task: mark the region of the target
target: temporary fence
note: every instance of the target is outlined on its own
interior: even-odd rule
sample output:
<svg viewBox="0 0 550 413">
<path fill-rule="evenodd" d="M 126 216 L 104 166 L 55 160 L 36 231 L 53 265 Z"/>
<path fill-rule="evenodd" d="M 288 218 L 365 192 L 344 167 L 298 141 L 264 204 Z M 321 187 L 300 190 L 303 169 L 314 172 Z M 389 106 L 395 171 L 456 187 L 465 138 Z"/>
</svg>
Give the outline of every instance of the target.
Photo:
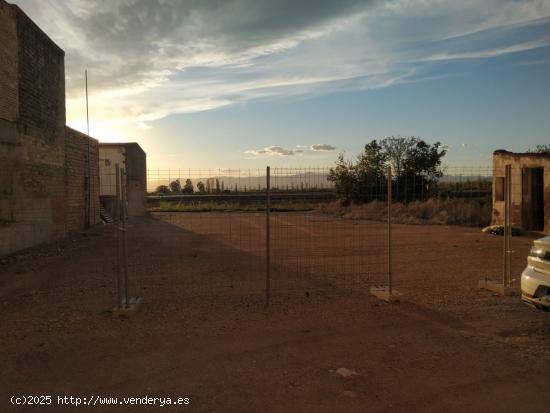
<svg viewBox="0 0 550 413">
<path fill-rule="evenodd" d="M 500 189 L 492 186 L 502 184 L 497 170 L 494 180 L 491 168 L 447 168 L 443 174 L 404 174 L 392 167 L 377 176 L 354 177 L 353 186 L 343 181 L 329 168 L 271 168 L 261 169 L 169 170 L 148 170 L 148 217 L 132 217 L 122 230 L 127 241 L 125 257 L 118 261 L 129 270 L 137 295 L 153 295 L 161 289 L 184 300 L 208 296 L 226 299 L 254 300 L 267 304 L 282 297 L 298 296 L 310 299 L 365 291 L 376 285 L 414 294 L 418 288 L 440 290 L 446 279 L 444 271 L 455 274 L 449 267 L 468 259 L 468 251 L 454 238 L 463 240 L 481 234 L 480 228 L 501 223 L 500 204 L 512 205 L 513 188 L 507 191 L 508 196 L 500 200 Z M 511 249 L 509 237 L 505 244 L 495 238 L 484 258 L 492 264 L 474 271 L 475 276 L 490 278 L 498 276 L 501 263 L 509 274 Z M 447 283 L 450 289 L 457 287 L 452 281 Z"/>
<path fill-rule="evenodd" d="M 178 272 L 187 279 L 186 291 L 193 291 L 194 296 L 213 295 L 256 296 L 269 304 L 272 297 L 297 295 L 310 298 L 353 291 L 380 273 L 379 265 L 382 257 L 379 250 L 386 247 L 377 241 L 382 235 L 379 229 L 370 230 L 351 221 L 319 212 L 323 205 L 339 202 L 327 168 L 269 168 L 264 169 L 185 171 L 185 175 L 172 171 L 148 171 L 149 209 L 152 219 L 148 224 L 163 243 L 169 243 L 171 252 L 164 255 L 168 261 L 181 255 L 183 251 L 192 251 L 192 259 L 182 260 Z"/>
</svg>

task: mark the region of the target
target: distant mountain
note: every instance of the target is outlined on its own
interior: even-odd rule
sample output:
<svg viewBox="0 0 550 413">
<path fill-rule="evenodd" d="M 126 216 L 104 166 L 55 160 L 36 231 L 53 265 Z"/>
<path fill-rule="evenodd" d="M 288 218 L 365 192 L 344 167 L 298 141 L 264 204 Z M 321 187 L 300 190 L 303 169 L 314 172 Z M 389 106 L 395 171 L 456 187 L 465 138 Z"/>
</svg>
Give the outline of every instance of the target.
<svg viewBox="0 0 550 413">
<path fill-rule="evenodd" d="M 158 171 L 152 170 L 148 171 L 147 191 L 152 192 L 160 185 L 168 185 L 172 181 L 179 179 L 182 186 L 189 177 L 192 181 L 196 191 L 197 182 L 203 182 L 206 186 L 208 180 L 211 188 L 216 189 L 216 178 L 219 182 L 220 187 L 233 191 L 236 186 L 239 191 L 264 189 L 266 185 L 266 173 L 257 169 L 244 169 L 242 170 L 221 170 L 219 175 L 205 171 L 199 174 L 198 171 L 191 171 L 191 177 L 187 176 L 183 171 L 179 177 L 177 171 Z M 294 168 L 273 168 L 271 172 L 271 187 L 281 189 L 326 189 L 335 187 L 328 179 L 329 167 L 296 172 Z M 486 182 L 492 181 L 492 176 L 478 175 L 469 175 L 449 174 L 442 177 L 438 182 L 445 183 L 454 183 L 471 181 Z"/>
</svg>

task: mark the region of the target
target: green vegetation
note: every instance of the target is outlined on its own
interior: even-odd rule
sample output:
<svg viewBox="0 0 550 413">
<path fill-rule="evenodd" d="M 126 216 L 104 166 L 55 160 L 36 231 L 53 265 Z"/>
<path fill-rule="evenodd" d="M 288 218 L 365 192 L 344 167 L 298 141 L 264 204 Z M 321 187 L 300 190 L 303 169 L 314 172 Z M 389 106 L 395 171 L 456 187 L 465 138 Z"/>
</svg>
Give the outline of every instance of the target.
<svg viewBox="0 0 550 413">
<path fill-rule="evenodd" d="M 171 192 L 170 188 L 168 186 L 164 185 L 161 185 L 157 187 L 155 193 L 160 195 L 161 194 L 170 194 Z"/>
<path fill-rule="evenodd" d="M 550 145 L 546 144 L 543 145 L 541 144 L 537 145 L 536 144 L 535 148 L 530 149 L 526 152 L 533 153 L 539 153 L 550 154 Z"/>
<path fill-rule="evenodd" d="M 431 145 L 416 137 L 395 137 L 391 136 L 380 141 L 374 140 L 365 145 L 364 151 L 355 162 L 345 160 L 343 154 L 339 156 L 335 167 L 330 170 L 328 179 L 334 183 L 337 192 L 345 205 L 355 202 L 368 202 L 384 196 L 387 184 L 387 167 L 391 166 L 393 177 L 392 185 L 395 199 L 407 202 L 412 200 L 424 198 L 433 186 L 443 174 L 441 167 L 441 161 L 446 152 L 438 141 Z"/>
<path fill-rule="evenodd" d="M 156 206 L 152 206 L 148 208 L 148 212 L 258 212 L 265 211 L 265 204 L 242 204 L 235 202 L 199 202 L 191 204 L 178 204 L 162 201 Z M 303 212 L 317 209 L 317 204 L 309 202 L 293 202 L 287 201 L 285 202 L 278 202 L 271 205 L 271 211 L 276 212 Z"/>
</svg>

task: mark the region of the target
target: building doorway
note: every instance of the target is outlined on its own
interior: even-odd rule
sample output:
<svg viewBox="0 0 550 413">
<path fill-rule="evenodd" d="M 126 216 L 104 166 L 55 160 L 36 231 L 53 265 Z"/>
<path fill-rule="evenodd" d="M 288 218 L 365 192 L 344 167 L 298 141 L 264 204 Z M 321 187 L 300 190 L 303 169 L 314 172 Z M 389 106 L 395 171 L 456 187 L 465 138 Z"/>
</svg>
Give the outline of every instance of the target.
<svg viewBox="0 0 550 413">
<path fill-rule="evenodd" d="M 543 231 L 544 227 L 544 168 L 541 167 L 537 168 L 522 168 L 522 217 L 523 227 L 527 230 Z"/>
</svg>

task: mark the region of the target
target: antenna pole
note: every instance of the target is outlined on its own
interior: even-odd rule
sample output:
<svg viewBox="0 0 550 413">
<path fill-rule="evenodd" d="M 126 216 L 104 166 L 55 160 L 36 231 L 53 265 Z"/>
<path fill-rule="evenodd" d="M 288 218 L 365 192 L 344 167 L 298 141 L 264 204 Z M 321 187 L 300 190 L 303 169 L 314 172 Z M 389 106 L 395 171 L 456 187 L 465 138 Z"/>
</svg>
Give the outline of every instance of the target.
<svg viewBox="0 0 550 413">
<path fill-rule="evenodd" d="M 85 69 L 85 78 L 86 100 L 86 107 L 87 129 L 88 140 L 87 145 L 87 157 L 86 162 L 87 166 L 86 177 L 86 207 L 86 227 L 88 228 L 92 225 L 91 212 L 91 201 L 92 197 L 91 178 L 91 173 L 90 150 L 90 138 L 89 121 L 88 98 L 88 90 L 87 69 Z M 94 211 L 95 214 L 95 208 Z"/>
<path fill-rule="evenodd" d="M 87 127 L 87 131 L 88 137 L 90 133 L 89 128 L 89 118 L 88 99 L 88 87 L 87 72 L 87 68 L 85 71 L 85 81 L 86 99 L 86 109 Z"/>
</svg>

